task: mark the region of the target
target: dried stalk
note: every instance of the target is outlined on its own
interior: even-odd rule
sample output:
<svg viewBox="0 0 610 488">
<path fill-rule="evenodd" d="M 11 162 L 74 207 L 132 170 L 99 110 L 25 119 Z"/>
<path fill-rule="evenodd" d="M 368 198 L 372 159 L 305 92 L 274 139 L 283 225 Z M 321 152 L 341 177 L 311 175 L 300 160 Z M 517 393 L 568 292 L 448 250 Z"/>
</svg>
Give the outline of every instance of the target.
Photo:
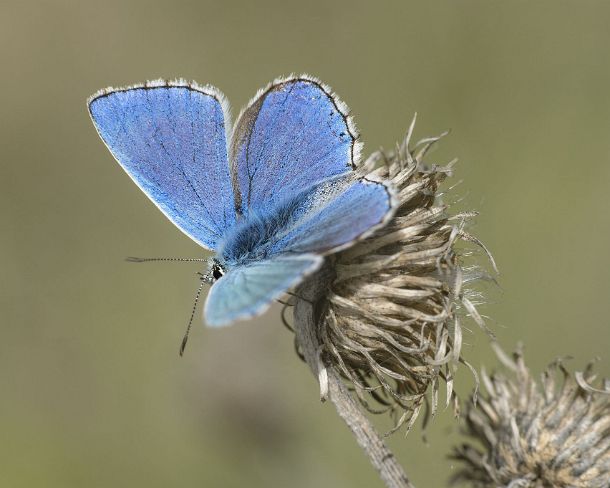
<svg viewBox="0 0 610 488">
<path fill-rule="evenodd" d="M 325 364 L 321 353 L 322 349 L 322 342 L 319 336 L 320 325 L 318 321 L 320 312 L 316 306 L 327 291 L 329 280 L 329 268 L 326 267 L 308 280 L 299 290 L 294 312 L 295 322 L 294 328 L 299 348 L 303 355 L 313 374 L 318 378 L 322 402 L 328 398 L 334 405 L 340 417 L 346 422 L 357 442 L 362 448 L 388 488 L 414 488 L 394 455 L 386 445 L 378 433 L 360 409 L 358 404 L 352 397 L 333 366 Z"/>
<path fill-rule="evenodd" d="M 330 398 L 388 487 L 412 487 L 401 467 L 368 420 L 361 409 L 374 413 L 389 412 L 394 420 L 393 432 L 404 426 L 408 433 L 422 410 L 426 412 L 425 418 L 433 418 L 439 405 L 439 392 L 442 381 L 446 384 L 446 407 L 453 403 L 456 416 L 459 404 L 454 389 L 454 373 L 460 362 L 474 371 L 461 355 L 462 331 L 460 319 L 469 316 L 484 329 L 485 325 L 476 308 L 478 297 L 468 284 L 480 279 L 491 278 L 476 262 L 467 266 L 473 247 L 488 252 L 478 239 L 466 232 L 466 224 L 476 213 L 470 212 L 452 215 L 449 204 L 442 201 L 441 184 L 451 174 L 453 162 L 443 166 L 425 164 L 424 155 L 444 134 L 410 144 L 415 122 L 414 118 L 403 142 L 392 151 L 379 150 L 358 165 L 358 172 L 370 178 L 389 182 L 396 191 L 397 207 L 394 215 L 387 225 L 349 248 L 327 257 L 325 267 L 301 286 L 296 295 L 295 326 L 297 350 L 319 380 L 322 399 Z"/>
</svg>

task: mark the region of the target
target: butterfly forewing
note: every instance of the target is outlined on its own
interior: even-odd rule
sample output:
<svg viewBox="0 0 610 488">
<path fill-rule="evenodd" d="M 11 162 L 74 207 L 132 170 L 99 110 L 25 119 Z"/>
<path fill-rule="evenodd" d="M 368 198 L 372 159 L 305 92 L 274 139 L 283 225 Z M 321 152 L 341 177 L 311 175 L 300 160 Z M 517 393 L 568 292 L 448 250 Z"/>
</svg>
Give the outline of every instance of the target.
<svg viewBox="0 0 610 488">
<path fill-rule="evenodd" d="M 149 84 L 128 89 L 106 90 L 92 97 L 89 103 L 90 114 L 101 137 L 120 164 L 138 185 L 172 222 L 193 239 L 206 248 L 215 249 L 227 229 L 234 225 L 236 217 L 226 149 L 225 116 L 222 105 L 222 95 L 217 91 L 190 84 Z"/>
<path fill-rule="evenodd" d="M 256 97 L 240 116 L 233 133 L 230 154 L 237 202 L 241 213 L 270 207 L 288 195 L 296 194 L 317 182 L 352 170 L 358 149 L 357 136 L 343 105 L 326 87 L 316 80 L 307 77 L 276 81 Z"/>
</svg>

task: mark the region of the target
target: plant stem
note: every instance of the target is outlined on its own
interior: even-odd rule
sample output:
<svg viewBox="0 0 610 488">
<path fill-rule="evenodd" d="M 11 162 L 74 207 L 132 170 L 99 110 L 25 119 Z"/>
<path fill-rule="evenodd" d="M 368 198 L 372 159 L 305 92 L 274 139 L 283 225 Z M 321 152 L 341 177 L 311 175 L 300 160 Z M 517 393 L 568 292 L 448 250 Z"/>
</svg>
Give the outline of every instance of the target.
<svg viewBox="0 0 610 488">
<path fill-rule="evenodd" d="M 408 479 L 402 467 L 353 398 L 334 367 L 324 364 L 320 352 L 322 343 L 318 333 L 320 326 L 317 319 L 318 315 L 315 305 L 328 289 L 328 268 L 324 268 L 308 279 L 298 290 L 298 297 L 294 312 L 296 337 L 301 351 L 312 372 L 320 384 L 322 402 L 328 397 L 335 407 L 339 416 L 343 419 L 388 488 L 414 488 L 413 484 Z"/>
</svg>

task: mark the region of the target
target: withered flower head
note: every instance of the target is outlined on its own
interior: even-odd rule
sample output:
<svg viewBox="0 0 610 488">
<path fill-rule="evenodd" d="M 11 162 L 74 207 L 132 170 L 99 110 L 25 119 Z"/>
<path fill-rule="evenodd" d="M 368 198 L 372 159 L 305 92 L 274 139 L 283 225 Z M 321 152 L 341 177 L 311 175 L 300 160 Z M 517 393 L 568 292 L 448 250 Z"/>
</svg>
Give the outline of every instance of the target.
<svg viewBox="0 0 610 488">
<path fill-rule="evenodd" d="M 426 394 L 431 389 L 431 414 L 438 408 L 439 379 L 446 383 L 447 406 L 453 398 L 453 372 L 461 358 L 462 329 L 459 320 L 462 310 L 483 324 L 475 308 L 476 301 L 469 293 L 466 284 L 484 275 L 477 266 L 465 268 L 463 260 L 470 252 L 465 245 L 460 253 L 455 247 L 459 242 L 481 246 L 477 239 L 465 232 L 465 224 L 475 213 L 451 215 L 448 206 L 441 201 L 439 186 L 451 172 L 453 162 L 445 166 L 426 165 L 423 160 L 428 151 L 443 135 L 422 140 L 410 147 L 415 118 L 403 143 L 393 151 L 378 151 L 361 164 L 359 170 L 370 178 L 390 180 L 397 191 L 399 208 L 388 225 L 354 246 L 331 257 L 329 263 L 334 275 L 324 300 L 320 334 L 323 360 L 337 369 L 354 389 L 363 406 L 375 413 L 389 410 L 395 415 L 395 429 L 406 423 L 409 429 L 426 402 Z"/>
<path fill-rule="evenodd" d="M 601 389 L 591 386 L 595 379 L 591 363 L 583 373 L 569 373 L 559 359 L 550 365 L 538 382 L 534 380 L 525 364 L 521 353 L 517 352 L 511 360 L 499 350 L 499 356 L 511 373 L 508 377 L 500 373 L 489 377 L 483 371 L 482 378 L 487 394 L 479 400 L 478 405 L 470 404 L 466 410 L 467 433 L 483 450 L 468 442 L 454 451 L 453 457 L 464 464 L 453 481 L 470 481 L 475 487 L 554 488 L 608 488 L 610 484 L 610 382 L 604 381 Z"/>
</svg>

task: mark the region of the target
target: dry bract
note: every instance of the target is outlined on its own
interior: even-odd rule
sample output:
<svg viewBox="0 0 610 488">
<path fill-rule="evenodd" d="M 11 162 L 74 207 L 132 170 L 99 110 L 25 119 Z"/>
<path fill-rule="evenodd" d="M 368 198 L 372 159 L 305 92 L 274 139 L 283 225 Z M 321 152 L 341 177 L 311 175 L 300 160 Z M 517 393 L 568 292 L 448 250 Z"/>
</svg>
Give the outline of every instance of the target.
<svg viewBox="0 0 610 488">
<path fill-rule="evenodd" d="M 483 450 L 468 443 L 455 450 L 453 457 L 463 462 L 463 466 L 453 481 L 467 481 L 480 488 L 502 487 L 527 488 L 608 488 L 610 484 L 610 382 L 604 381 L 601 390 L 590 386 L 595 379 L 591 365 L 582 373 L 570 374 L 558 359 L 543 373 L 538 383 L 532 378 L 519 351 L 512 360 L 499 351 L 499 356 L 512 374 L 508 377 L 500 374 L 489 377 L 483 372 L 482 377 L 487 394 L 479 400 L 479 406 L 468 405 L 466 414 L 467 433 Z"/>
</svg>

